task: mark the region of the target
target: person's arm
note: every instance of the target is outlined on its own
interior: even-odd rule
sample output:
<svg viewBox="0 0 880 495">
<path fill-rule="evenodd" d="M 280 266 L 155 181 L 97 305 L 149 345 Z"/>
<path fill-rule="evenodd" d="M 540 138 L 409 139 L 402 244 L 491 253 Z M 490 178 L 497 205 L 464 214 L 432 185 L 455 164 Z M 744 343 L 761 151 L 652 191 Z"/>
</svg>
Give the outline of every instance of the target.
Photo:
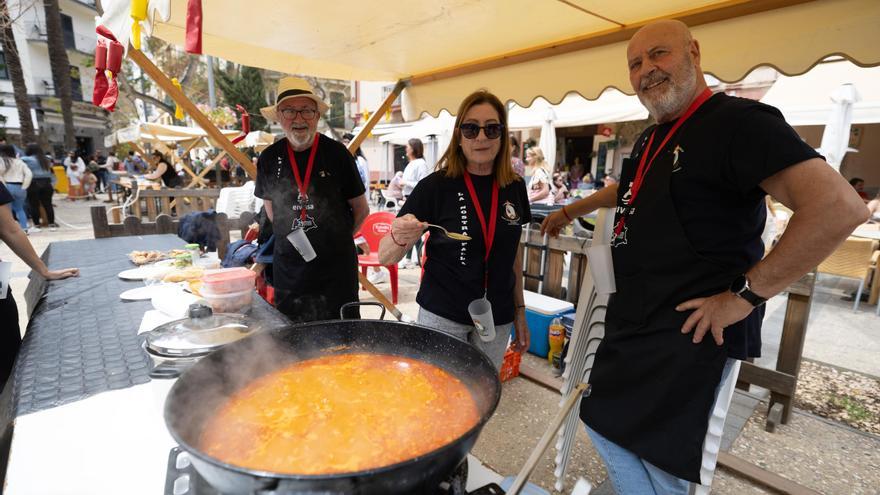
<svg viewBox="0 0 880 495">
<path fill-rule="evenodd" d="M 365 194 L 363 194 L 357 197 L 347 200 L 352 210 L 353 216 L 353 228 L 352 235 L 358 232 L 363 222 L 369 213 L 369 206 Z"/>
<path fill-rule="evenodd" d="M 843 177 L 820 158 L 813 158 L 779 171 L 760 183 L 762 189 L 793 211 L 788 227 L 776 246 L 766 258 L 756 264 L 746 272 L 752 291 L 763 298 L 770 298 L 783 290 L 821 262 L 859 225 L 869 217 L 861 199 Z M 728 290 L 714 296 L 686 301 L 675 307 L 679 311 L 694 310 L 681 329 L 682 333 L 694 332 L 693 341 L 698 344 L 709 330 L 719 346 L 723 343 L 723 328 L 744 319 L 754 309 L 750 303 Z"/>
<path fill-rule="evenodd" d="M 0 239 L 9 246 L 12 251 L 34 271 L 46 279 L 53 280 L 67 278 L 73 276 L 78 276 L 79 272 L 78 268 L 69 268 L 58 270 L 50 270 L 36 253 L 27 236 L 21 229 L 17 221 L 14 220 L 9 205 L 0 206 Z"/>
<path fill-rule="evenodd" d="M 530 332 L 526 320 L 524 297 L 523 267 L 522 256 L 522 249 L 518 249 L 515 259 L 513 268 L 515 276 L 515 285 L 513 295 L 513 301 L 515 306 L 514 319 L 514 323 L 515 335 L 513 341 L 513 347 L 518 353 L 526 352 L 530 346 Z"/>
<path fill-rule="evenodd" d="M 545 182 L 540 182 L 540 189 L 536 190 L 529 190 L 529 202 L 532 203 L 545 199 L 550 195 L 550 189 L 549 185 Z"/>
<path fill-rule="evenodd" d="M 20 166 L 23 170 L 23 174 L 24 176 L 22 182 L 22 189 L 28 189 L 31 183 L 33 178 L 33 174 L 29 166 L 25 163 L 19 159 Z"/>
<path fill-rule="evenodd" d="M 268 199 L 264 199 L 263 201 L 263 205 L 265 209 L 268 218 L 269 218 L 270 222 L 273 221 L 273 208 L 272 201 Z"/>
<path fill-rule="evenodd" d="M 149 174 L 144 175 L 144 179 L 155 180 L 161 178 L 165 172 L 167 168 L 166 164 L 163 162 L 158 162 L 157 166 L 155 171 Z"/>
<path fill-rule="evenodd" d="M 427 227 L 427 223 L 419 221 L 413 214 L 406 214 L 397 218 L 391 223 L 391 233 L 381 239 L 379 249 L 379 262 L 383 265 L 397 264 L 405 255 L 411 251 L 416 242 L 422 235 L 424 231 Z"/>
<path fill-rule="evenodd" d="M 613 184 L 598 191 L 569 205 L 565 205 L 563 209 L 557 210 L 546 217 L 541 226 L 541 233 L 555 237 L 559 235 L 560 230 L 570 222 L 569 218 L 573 219 L 582 216 L 602 207 L 611 208 L 616 207 L 618 186 L 617 184 Z"/>
</svg>

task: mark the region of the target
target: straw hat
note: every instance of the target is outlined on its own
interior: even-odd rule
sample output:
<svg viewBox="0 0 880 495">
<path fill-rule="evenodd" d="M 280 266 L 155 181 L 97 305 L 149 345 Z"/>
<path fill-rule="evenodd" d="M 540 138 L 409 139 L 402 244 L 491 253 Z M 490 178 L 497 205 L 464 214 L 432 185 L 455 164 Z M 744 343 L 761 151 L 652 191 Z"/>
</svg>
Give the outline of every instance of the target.
<svg viewBox="0 0 880 495">
<path fill-rule="evenodd" d="M 261 108 L 260 111 L 263 116 L 272 121 L 280 122 L 276 110 L 277 106 L 282 102 L 287 99 L 295 97 L 305 97 L 313 100 L 317 105 L 318 112 L 322 114 L 328 110 L 329 106 L 315 94 L 309 83 L 303 79 L 295 77 L 285 77 L 279 80 L 276 93 L 277 97 L 274 105 Z"/>
</svg>

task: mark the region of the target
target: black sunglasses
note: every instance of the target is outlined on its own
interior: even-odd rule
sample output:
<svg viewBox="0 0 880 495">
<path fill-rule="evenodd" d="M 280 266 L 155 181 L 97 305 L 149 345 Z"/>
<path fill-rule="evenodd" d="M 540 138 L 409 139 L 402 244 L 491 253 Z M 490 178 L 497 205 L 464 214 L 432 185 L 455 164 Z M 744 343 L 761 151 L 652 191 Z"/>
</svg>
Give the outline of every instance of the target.
<svg viewBox="0 0 880 495">
<path fill-rule="evenodd" d="M 472 123 L 462 123 L 459 128 L 463 136 L 468 139 L 476 139 L 481 129 L 482 129 L 487 139 L 498 139 L 501 135 L 504 129 L 504 125 L 499 123 L 492 123 L 482 126 Z"/>
</svg>

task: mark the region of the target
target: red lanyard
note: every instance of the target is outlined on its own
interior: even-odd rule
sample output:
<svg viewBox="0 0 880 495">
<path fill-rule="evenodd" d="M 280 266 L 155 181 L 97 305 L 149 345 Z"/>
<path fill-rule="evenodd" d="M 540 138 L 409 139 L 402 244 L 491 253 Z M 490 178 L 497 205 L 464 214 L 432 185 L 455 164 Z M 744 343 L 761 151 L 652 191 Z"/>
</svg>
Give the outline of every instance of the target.
<svg viewBox="0 0 880 495">
<path fill-rule="evenodd" d="M 692 103 L 686 111 L 675 123 L 654 153 L 649 161 L 646 160 L 652 145 L 656 130 L 652 131 L 647 144 L 641 153 L 641 157 L 631 189 L 631 196 L 627 206 L 633 205 L 640 190 L 645 177 L 650 169 L 654 161 L 675 133 L 696 111 L 702 104 L 712 96 L 711 90 L 707 87 Z M 616 226 L 614 232 L 616 236 L 621 233 L 625 225 L 627 214 L 623 213 Z"/>
<path fill-rule="evenodd" d="M 485 266 L 484 289 L 488 288 L 488 261 L 494 240 L 497 218 L 499 189 L 497 179 L 493 179 L 489 224 L 487 225 L 483 211 L 476 194 L 470 174 L 465 169 L 464 174 L 464 180 L 478 217 L 481 226 L 485 247 L 485 253 L 484 260 Z"/>
<path fill-rule="evenodd" d="M 301 220 L 305 221 L 307 214 L 306 207 L 306 203 L 308 199 L 308 189 L 311 177 L 319 139 L 319 135 L 316 133 L 308 160 L 304 181 L 300 176 L 293 149 L 289 142 L 287 148 L 290 165 L 292 169 L 296 183 L 299 189 L 298 200 L 301 206 L 300 216 Z"/>
</svg>

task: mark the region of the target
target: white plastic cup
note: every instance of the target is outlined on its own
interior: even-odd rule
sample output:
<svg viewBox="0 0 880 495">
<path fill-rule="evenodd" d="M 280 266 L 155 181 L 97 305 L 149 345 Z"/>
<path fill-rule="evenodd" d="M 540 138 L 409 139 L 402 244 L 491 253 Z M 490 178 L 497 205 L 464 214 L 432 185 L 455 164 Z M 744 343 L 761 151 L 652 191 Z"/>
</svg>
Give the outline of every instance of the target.
<svg viewBox="0 0 880 495">
<path fill-rule="evenodd" d="M 489 342 L 495 339 L 496 333 L 491 304 L 486 297 L 471 301 L 468 307 L 468 311 L 472 319 L 478 335 L 482 341 Z"/>
<path fill-rule="evenodd" d="M 303 228 L 296 228 L 287 235 L 287 239 L 299 253 L 303 257 L 304 261 L 309 262 L 316 258 L 316 254 Z"/>
<path fill-rule="evenodd" d="M 607 244 L 595 245 L 587 248 L 587 254 L 590 270 L 597 293 L 602 294 L 611 294 L 616 292 L 611 246 Z"/>
</svg>

